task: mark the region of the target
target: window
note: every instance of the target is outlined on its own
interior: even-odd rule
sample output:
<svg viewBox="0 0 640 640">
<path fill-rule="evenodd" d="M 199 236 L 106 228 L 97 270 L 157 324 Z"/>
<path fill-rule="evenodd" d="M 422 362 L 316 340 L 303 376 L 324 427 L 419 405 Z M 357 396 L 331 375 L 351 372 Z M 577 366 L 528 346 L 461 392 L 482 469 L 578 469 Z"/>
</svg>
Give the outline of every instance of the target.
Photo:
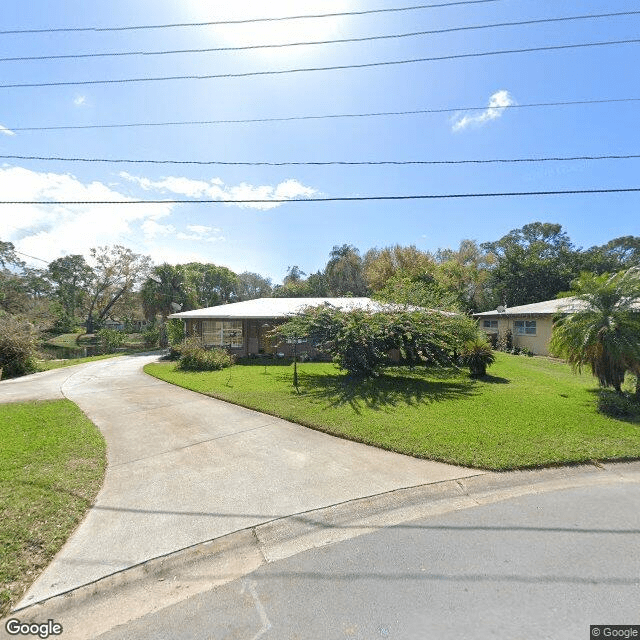
<svg viewBox="0 0 640 640">
<path fill-rule="evenodd" d="M 242 321 L 228 321 L 204 320 L 202 327 L 202 336 L 205 345 L 212 346 L 221 346 L 239 348 L 243 347 L 243 336 Z"/>
<path fill-rule="evenodd" d="M 519 321 L 514 321 L 514 329 L 516 335 L 536 335 L 536 320 L 528 321 L 530 320 L 521 320 Z"/>
<path fill-rule="evenodd" d="M 483 323 L 483 327 L 486 329 L 498 329 L 498 320 L 484 320 Z"/>
</svg>

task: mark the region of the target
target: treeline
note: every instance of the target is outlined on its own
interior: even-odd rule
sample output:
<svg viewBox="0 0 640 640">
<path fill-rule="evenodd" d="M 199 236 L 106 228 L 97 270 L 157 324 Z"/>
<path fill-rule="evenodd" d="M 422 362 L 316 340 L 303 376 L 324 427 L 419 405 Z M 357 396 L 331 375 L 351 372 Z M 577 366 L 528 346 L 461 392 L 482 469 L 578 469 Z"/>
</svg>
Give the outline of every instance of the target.
<svg viewBox="0 0 640 640">
<path fill-rule="evenodd" d="M 252 272 L 236 273 L 227 268 L 210 263 L 166 264 L 154 266 L 150 258 L 118 245 L 91 249 L 88 259 L 78 254 L 58 258 L 42 269 L 27 267 L 10 242 L 0 242 L 0 313 L 23 316 L 38 326 L 64 332 L 82 323 L 90 334 L 110 318 L 131 325 L 145 319 L 166 318 L 170 313 L 263 297 L 296 297 L 371 296 L 381 300 L 470 313 L 492 309 L 499 305 L 514 306 L 551 299 L 570 288 L 570 283 L 583 272 L 598 274 L 616 272 L 640 264 L 640 236 L 626 236 L 586 249 L 576 247 L 559 224 L 535 222 L 511 231 L 496 241 L 480 244 L 473 240 L 462 240 L 458 248 L 426 252 L 412 246 L 392 246 L 370 249 L 362 255 L 356 247 L 346 244 L 334 246 L 323 269 L 307 275 L 299 265 L 290 266 L 282 283 L 274 285 L 269 278 Z"/>
</svg>

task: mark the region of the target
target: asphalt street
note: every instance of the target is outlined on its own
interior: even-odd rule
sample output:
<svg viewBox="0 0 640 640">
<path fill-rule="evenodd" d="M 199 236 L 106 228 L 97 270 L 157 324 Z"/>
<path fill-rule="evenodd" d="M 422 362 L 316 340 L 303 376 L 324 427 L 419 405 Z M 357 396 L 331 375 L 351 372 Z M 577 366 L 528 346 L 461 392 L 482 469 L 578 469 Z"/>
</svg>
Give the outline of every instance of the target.
<svg viewBox="0 0 640 640">
<path fill-rule="evenodd" d="M 640 624 L 640 485 L 632 481 L 539 493 L 408 522 L 269 563 L 240 579 L 202 593 L 100 635 L 98 640 L 147 640 L 165 638 L 180 640 L 358 639 L 513 640 L 590 639 L 590 624 Z"/>
</svg>

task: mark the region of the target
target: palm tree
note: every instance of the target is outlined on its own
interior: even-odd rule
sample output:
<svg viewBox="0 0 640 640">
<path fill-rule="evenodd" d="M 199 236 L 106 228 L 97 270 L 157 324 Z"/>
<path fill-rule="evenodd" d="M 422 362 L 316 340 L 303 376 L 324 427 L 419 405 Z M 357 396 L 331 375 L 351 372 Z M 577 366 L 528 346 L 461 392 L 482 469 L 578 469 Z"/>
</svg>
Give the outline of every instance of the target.
<svg viewBox="0 0 640 640">
<path fill-rule="evenodd" d="M 590 365 L 593 374 L 602 386 L 611 386 L 620 394 L 626 370 L 637 375 L 636 394 L 640 399 L 640 267 L 634 267 L 623 272 L 602 275 L 584 274 L 572 283 L 572 292 L 579 308 L 576 312 L 558 318 L 554 326 L 551 349 L 554 354 L 563 357 L 579 372 L 584 365 Z"/>
</svg>

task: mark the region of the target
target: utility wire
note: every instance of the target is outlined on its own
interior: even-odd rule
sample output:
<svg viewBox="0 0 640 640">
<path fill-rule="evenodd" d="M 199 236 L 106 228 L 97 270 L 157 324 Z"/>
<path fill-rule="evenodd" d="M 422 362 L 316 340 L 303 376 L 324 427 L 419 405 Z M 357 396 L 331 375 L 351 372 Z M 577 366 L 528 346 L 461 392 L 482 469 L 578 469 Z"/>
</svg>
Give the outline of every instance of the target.
<svg viewBox="0 0 640 640">
<path fill-rule="evenodd" d="M 564 156 L 513 158 L 474 159 L 452 160 L 392 160 L 370 161 L 240 161 L 196 160 L 148 159 L 115 159 L 97 158 L 0 154 L 0 159 L 91 163 L 130 164 L 183 165 L 189 165 L 248 166 L 359 166 L 446 165 L 532 163 L 553 162 L 588 161 L 632 159 L 640 159 L 640 154 Z"/>
<path fill-rule="evenodd" d="M 123 123 L 86 125 L 63 125 L 28 127 L 5 126 L 9 130 L 14 132 L 21 131 L 45 131 L 148 127 L 233 124 L 242 124 L 298 121 L 332 119 L 398 116 L 448 113 L 470 111 L 483 111 L 489 108 L 486 104 L 482 106 L 470 106 L 392 111 L 296 116 L 265 118 L 204 120 L 196 121 L 176 121 Z M 639 102 L 640 96 L 623 98 L 580 100 L 503 105 L 499 109 L 530 108 L 601 104 Z"/>
<path fill-rule="evenodd" d="M 454 27 L 442 29 L 419 31 L 405 33 L 326 40 L 312 41 L 303 41 L 273 44 L 265 44 L 225 47 L 147 51 L 94 52 L 90 53 L 32 56 L 7 57 L 0 58 L 0 62 L 48 61 L 54 60 L 139 56 L 153 56 L 183 54 L 192 54 L 278 48 L 284 48 L 301 46 L 351 43 L 425 36 L 456 32 L 516 26 L 528 26 L 540 24 L 591 19 L 598 19 L 623 16 L 640 15 L 640 10 L 599 14 L 589 14 L 518 21 Z"/>
<path fill-rule="evenodd" d="M 640 187 L 623 188 L 581 189 L 565 190 L 469 193 L 372 196 L 346 196 L 311 198 L 269 199 L 231 199 L 227 200 L 215 199 L 164 199 L 88 201 L 84 200 L 70 201 L 36 201 L 30 200 L 0 201 L 0 205 L 120 205 L 167 204 L 271 204 L 295 202 L 343 202 L 366 201 L 391 201 L 414 200 L 479 198 L 533 196 L 562 195 L 619 193 L 640 192 Z"/>
<path fill-rule="evenodd" d="M 367 68 L 459 59 L 494 56 L 509 54 L 571 49 L 640 43 L 640 39 L 619 40 L 535 47 L 525 48 L 440 56 L 357 64 L 275 70 L 217 74 L 196 74 L 169 76 L 127 78 L 75 81 L 63 81 L 28 83 L 13 83 L 0 85 L 0 89 L 69 86 L 100 85 L 135 83 L 180 80 L 199 80 L 292 74 L 293 73 Z"/>
<path fill-rule="evenodd" d="M 1 30 L 0 35 L 83 32 L 105 32 L 192 27 L 216 26 L 234 24 L 246 24 L 268 22 L 276 22 L 292 20 L 365 15 L 420 10 L 424 10 L 454 6 L 482 4 L 503 1 L 501 0 L 459 0 L 435 4 L 425 4 L 391 8 L 374 9 L 358 11 L 288 16 L 239 19 L 199 22 L 191 22 L 145 25 L 130 25 L 110 27 L 63 27 L 53 28 Z"/>
</svg>

